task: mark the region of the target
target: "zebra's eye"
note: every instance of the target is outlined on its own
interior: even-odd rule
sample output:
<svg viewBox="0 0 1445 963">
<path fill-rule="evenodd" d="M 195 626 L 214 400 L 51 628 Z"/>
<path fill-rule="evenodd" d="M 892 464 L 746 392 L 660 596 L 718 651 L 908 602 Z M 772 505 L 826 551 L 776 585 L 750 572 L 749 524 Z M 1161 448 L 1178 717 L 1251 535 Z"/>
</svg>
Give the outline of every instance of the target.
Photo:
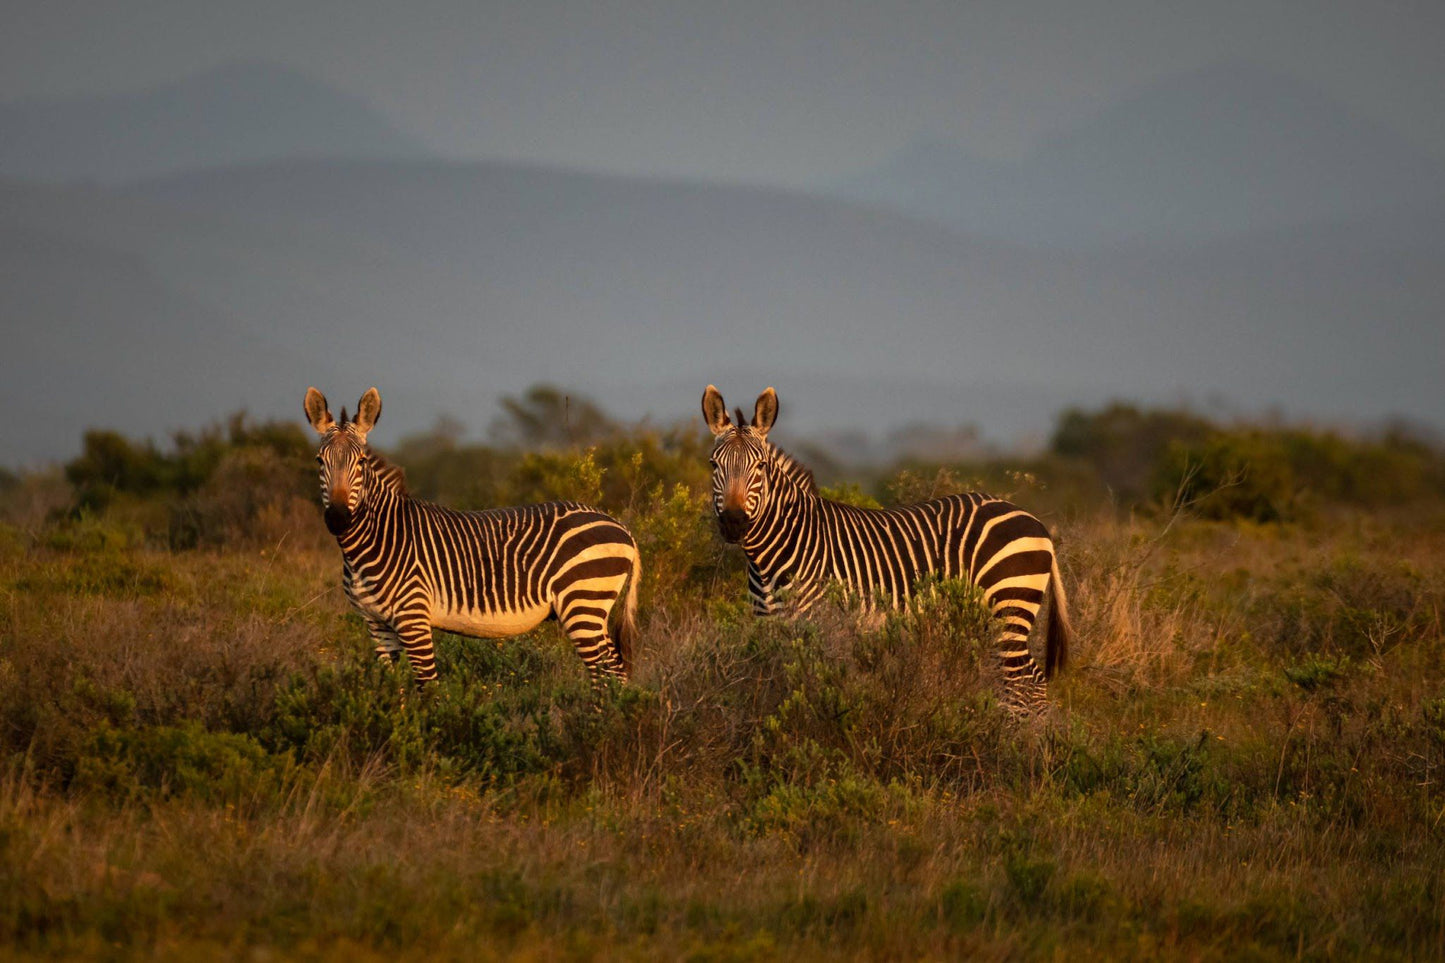
<svg viewBox="0 0 1445 963">
<path fill-rule="evenodd" d="M 324 457 L 318 454 L 316 458 L 318 465 L 324 465 Z"/>
</svg>

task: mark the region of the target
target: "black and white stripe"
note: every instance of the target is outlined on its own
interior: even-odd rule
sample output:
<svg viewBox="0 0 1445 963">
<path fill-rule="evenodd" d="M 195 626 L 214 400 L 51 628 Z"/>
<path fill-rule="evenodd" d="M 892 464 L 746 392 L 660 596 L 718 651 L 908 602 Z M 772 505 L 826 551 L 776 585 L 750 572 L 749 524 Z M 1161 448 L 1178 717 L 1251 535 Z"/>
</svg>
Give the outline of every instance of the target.
<svg viewBox="0 0 1445 963">
<path fill-rule="evenodd" d="M 408 495 L 400 471 L 371 452 L 365 439 L 380 414 L 381 401 L 374 387 L 363 396 L 355 420 L 334 421 L 322 393 L 310 387 L 304 403 L 308 417 L 322 439 L 318 456 L 325 520 L 343 552 L 345 593 L 367 622 L 379 657 L 395 663 L 404 652 L 419 684 L 437 677 L 432 637 L 434 628 L 480 638 L 496 638 L 525 633 L 550 617 L 557 619 L 583 659 L 595 684 L 610 676 L 626 680 L 630 668 L 640 561 L 635 542 L 626 528 L 608 515 L 574 502 L 560 502 L 473 512 L 455 511 Z M 609 617 L 619 601 L 623 603 L 615 633 L 609 629 Z"/>
<path fill-rule="evenodd" d="M 1046 679 L 1064 667 L 1071 634 L 1062 584 L 1050 534 L 1037 518 L 1007 501 L 980 493 L 959 494 L 891 509 L 864 509 L 820 498 L 811 472 L 766 440 L 778 412 L 776 393 L 771 387 L 758 398 L 752 423 L 744 425 L 740 409 L 734 424 L 716 387 L 708 386 L 703 398 L 704 418 L 717 439 L 711 454 L 714 505 L 723 538 L 740 545 L 748 560 L 748 589 L 756 613 L 801 615 L 815 604 L 831 584 L 841 583 L 870 608 L 902 605 L 912 598 L 917 580 L 926 575 L 965 580 L 980 587 L 991 612 L 999 621 L 1006 704 L 1025 713 L 1046 703 Z M 1047 595 L 1051 608 L 1043 670 L 1029 653 L 1028 637 Z"/>
</svg>

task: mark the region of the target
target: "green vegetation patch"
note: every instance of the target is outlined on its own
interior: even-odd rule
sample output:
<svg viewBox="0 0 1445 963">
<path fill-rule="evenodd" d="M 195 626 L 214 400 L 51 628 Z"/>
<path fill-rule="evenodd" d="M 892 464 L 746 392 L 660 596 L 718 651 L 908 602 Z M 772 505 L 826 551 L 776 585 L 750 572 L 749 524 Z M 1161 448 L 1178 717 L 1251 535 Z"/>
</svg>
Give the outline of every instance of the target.
<svg viewBox="0 0 1445 963">
<path fill-rule="evenodd" d="M 193 724 L 126 729 L 101 726 L 82 745 L 71 788 L 80 793 L 98 793 L 117 803 L 158 798 L 183 797 L 210 805 L 262 805 L 275 802 L 283 793 L 296 789 L 301 773 L 290 756 L 268 753 L 253 737 L 242 733 L 208 732 Z"/>
</svg>

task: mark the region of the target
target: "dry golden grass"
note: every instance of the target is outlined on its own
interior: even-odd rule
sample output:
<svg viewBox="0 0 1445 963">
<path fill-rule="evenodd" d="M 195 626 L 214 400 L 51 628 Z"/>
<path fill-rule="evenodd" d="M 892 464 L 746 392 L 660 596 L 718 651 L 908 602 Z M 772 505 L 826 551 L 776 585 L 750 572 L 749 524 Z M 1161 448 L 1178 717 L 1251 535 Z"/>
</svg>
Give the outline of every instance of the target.
<svg viewBox="0 0 1445 963">
<path fill-rule="evenodd" d="M 636 683 L 594 712 L 577 658 L 552 628 L 502 644 L 442 638 L 443 685 L 423 699 L 369 663 L 365 633 L 340 596 L 335 552 L 298 533 L 229 550 L 157 551 L 104 528 L 6 528 L 0 553 L 0 956 L 192 958 L 500 959 L 1427 958 L 1445 955 L 1445 639 L 1445 530 L 1401 517 L 1349 515 L 1284 526 L 1086 517 L 1064 526 L 1065 569 L 1079 640 L 1050 719 L 1019 728 L 998 708 L 992 651 L 966 593 L 949 590 L 920 612 L 871 627 L 834 608 L 805 624 L 761 623 L 746 614 L 736 564 L 708 539 L 667 557 L 645 624 Z"/>
</svg>

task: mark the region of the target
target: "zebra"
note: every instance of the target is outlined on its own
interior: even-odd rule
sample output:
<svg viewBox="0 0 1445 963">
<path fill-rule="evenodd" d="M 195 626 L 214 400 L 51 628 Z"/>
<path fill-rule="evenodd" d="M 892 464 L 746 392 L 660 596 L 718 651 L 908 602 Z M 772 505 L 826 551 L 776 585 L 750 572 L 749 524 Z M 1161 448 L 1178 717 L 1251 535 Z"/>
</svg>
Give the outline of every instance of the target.
<svg viewBox="0 0 1445 963">
<path fill-rule="evenodd" d="M 307 418 L 322 440 L 317 456 L 325 524 L 342 549 L 344 593 L 366 622 L 379 660 L 395 665 L 405 653 L 419 688 L 437 679 L 432 633 L 434 628 L 478 638 L 499 638 L 525 633 L 549 618 L 558 620 L 586 666 L 594 688 L 611 678 L 626 682 L 631 668 L 641 564 L 635 541 L 627 529 L 609 515 L 572 501 L 468 512 L 456 511 L 410 496 L 400 471 L 371 451 L 366 438 L 381 414 L 381 397 L 374 386 L 362 396 L 354 419 L 334 420 L 323 393 L 310 386 L 303 402 Z M 620 600 L 623 604 L 615 633 L 609 631 L 609 615 Z"/>
<path fill-rule="evenodd" d="M 778 413 L 778 396 L 771 386 L 758 397 L 750 425 L 739 407 L 734 424 L 718 388 L 709 384 L 701 400 L 704 420 L 716 439 L 710 455 L 713 503 L 722 538 L 740 546 L 747 560 L 748 592 L 756 615 L 800 616 L 816 604 L 830 585 L 840 583 L 870 611 L 906 605 L 922 575 L 967 580 L 980 588 L 993 616 L 1000 621 L 1000 653 L 1004 670 L 1004 706 L 1022 716 L 1046 706 L 1046 681 L 1064 668 L 1072 635 L 1059 568 L 1048 530 L 1037 518 L 1005 500 L 973 491 L 889 509 L 859 508 L 821 498 L 811 471 L 767 440 Z M 1033 659 L 1026 642 L 1047 593 L 1051 609 L 1043 670 Z"/>
</svg>

